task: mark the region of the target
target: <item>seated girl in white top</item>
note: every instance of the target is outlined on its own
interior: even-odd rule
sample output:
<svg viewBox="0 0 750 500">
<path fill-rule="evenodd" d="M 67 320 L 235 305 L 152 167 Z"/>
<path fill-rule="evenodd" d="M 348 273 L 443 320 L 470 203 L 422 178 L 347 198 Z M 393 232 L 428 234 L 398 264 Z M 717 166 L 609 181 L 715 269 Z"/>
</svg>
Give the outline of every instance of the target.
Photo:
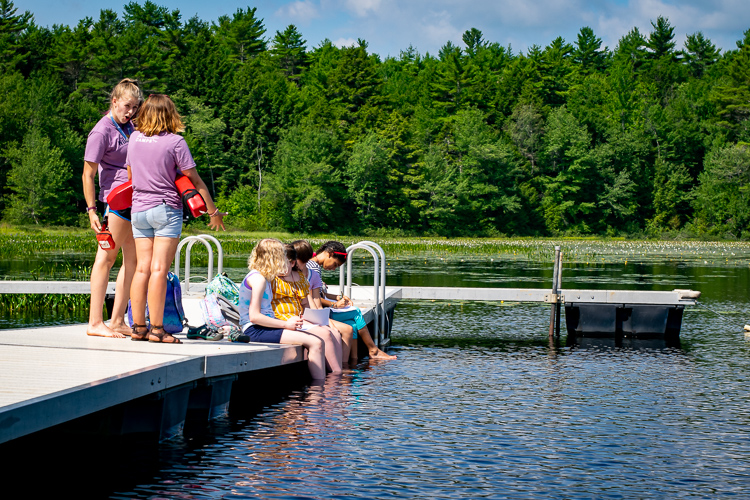
<svg viewBox="0 0 750 500">
<path fill-rule="evenodd" d="M 243 334 L 247 336 L 247 341 L 303 345 L 308 351 L 308 366 L 312 380 L 323 381 L 326 375 L 325 342 L 317 336 L 298 330 L 304 324 L 300 316 L 294 316 L 285 321 L 275 318 L 271 304 L 272 294 L 270 284 L 277 276 L 284 275 L 288 273 L 288 264 L 283 245 L 278 239 L 263 239 L 255 246 L 248 260 L 248 267 L 250 271 L 243 280 L 240 289 L 240 299 L 239 304 Z"/>
</svg>

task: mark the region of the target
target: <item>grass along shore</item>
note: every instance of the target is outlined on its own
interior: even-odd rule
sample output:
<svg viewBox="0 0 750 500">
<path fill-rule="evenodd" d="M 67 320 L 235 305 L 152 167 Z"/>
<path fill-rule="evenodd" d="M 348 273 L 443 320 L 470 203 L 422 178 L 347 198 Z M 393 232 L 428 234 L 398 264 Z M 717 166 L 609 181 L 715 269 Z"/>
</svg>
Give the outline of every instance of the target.
<svg viewBox="0 0 750 500">
<path fill-rule="evenodd" d="M 231 231 L 214 233 L 197 225 L 187 227 L 182 236 L 211 233 L 221 241 L 226 257 L 245 258 L 260 239 L 271 237 L 288 242 L 298 239 L 307 239 L 315 246 L 331 239 L 342 241 L 346 245 L 367 239 L 377 242 L 383 247 L 389 260 L 415 259 L 422 260 L 507 260 L 550 263 L 553 258 L 555 245 L 560 245 L 564 254 L 564 263 L 568 265 L 578 264 L 597 265 L 617 263 L 626 265 L 649 262 L 674 263 L 731 268 L 750 266 L 750 242 L 730 241 L 694 241 L 634 240 L 595 238 L 470 238 L 396 237 L 390 238 L 292 234 L 293 233 Z M 62 227 L 14 227 L 0 224 L 0 264 L 31 261 L 23 278 L 0 272 L 0 279 L 69 280 L 88 281 L 97 245 L 92 230 Z M 2 296 L 0 303 L 0 314 L 34 314 L 47 311 L 84 315 L 88 307 L 88 295 L 66 295 L 32 296 L 11 294 Z M 192 252 L 195 264 L 207 263 L 206 250 L 202 245 L 195 245 Z M 357 261 L 371 259 L 367 252 L 359 251 L 356 255 Z"/>
<path fill-rule="evenodd" d="M 185 229 L 183 236 L 209 233 L 220 239 L 226 257 L 246 257 L 260 239 L 271 237 L 287 242 L 297 239 L 308 239 L 314 247 L 333 238 L 347 245 L 363 240 L 371 240 L 381 245 L 389 258 L 449 258 L 456 257 L 481 259 L 510 257 L 516 260 L 526 260 L 530 262 L 548 262 L 552 260 L 555 245 L 560 245 L 566 262 L 592 263 L 597 262 L 646 262 L 678 260 L 708 264 L 750 265 L 750 242 L 734 241 L 712 241 L 634 240 L 603 238 L 455 238 L 425 237 L 361 237 L 326 235 L 310 235 L 275 232 L 250 232 L 240 231 L 214 232 L 197 224 L 192 224 Z M 96 249 L 96 241 L 90 229 L 59 227 L 19 227 L 0 225 L 0 260 L 35 258 L 47 255 L 79 257 L 90 255 L 92 260 Z M 80 264 L 71 268 L 69 279 L 85 279 L 86 271 Z M 205 256 L 205 249 L 199 245 L 193 248 L 193 254 L 198 260 Z M 366 252 L 359 251 L 356 258 L 370 259 Z"/>
</svg>

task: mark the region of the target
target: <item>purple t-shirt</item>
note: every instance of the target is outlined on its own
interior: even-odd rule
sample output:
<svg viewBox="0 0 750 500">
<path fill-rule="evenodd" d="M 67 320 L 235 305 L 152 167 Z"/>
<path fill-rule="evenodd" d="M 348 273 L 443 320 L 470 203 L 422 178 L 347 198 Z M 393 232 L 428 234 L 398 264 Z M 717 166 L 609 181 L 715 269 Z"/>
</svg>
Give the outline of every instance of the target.
<svg viewBox="0 0 750 500">
<path fill-rule="evenodd" d="M 182 201 L 179 193 L 175 185 L 175 179 L 178 171 L 183 171 L 197 167 L 184 138 L 180 135 L 164 132 L 158 135 L 148 137 L 137 131 L 132 134 L 128 150 L 126 163 L 131 169 L 133 190 L 132 205 L 132 212 L 141 212 L 155 207 L 163 203 L 178 210 L 182 208 Z"/>
<path fill-rule="evenodd" d="M 310 284 L 310 290 L 319 289 L 325 286 L 319 273 L 308 268 L 307 278 Z"/>
<path fill-rule="evenodd" d="M 89 134 L 86 145 L 84 156 L 84 161 L 98 163 L 99 188 L 99 200 L 105 203 L 107 196 L 111 190 L 128 180 L 125 164 L 128 147 L 128 140 L 118 130 L 108 113 L 98 121 Z M 131 134 L 133 130 L 133 125 L 129 122 L 120 126 L 126 135 Z"/>
</svg>

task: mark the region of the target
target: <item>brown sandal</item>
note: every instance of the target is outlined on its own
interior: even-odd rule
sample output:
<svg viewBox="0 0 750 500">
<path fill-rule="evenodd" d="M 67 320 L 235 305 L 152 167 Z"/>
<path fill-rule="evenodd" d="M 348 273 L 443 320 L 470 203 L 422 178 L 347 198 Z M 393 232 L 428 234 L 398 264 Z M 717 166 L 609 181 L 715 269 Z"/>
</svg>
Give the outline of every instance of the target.
<svg viewBox="0 0 750 500">
<path fill-rule="evenodd" d="M 179 339 L 164 331 L 163 326 L 159 326 L 153 325 L 150 332 L 148 336 L 148 342 L 160 343 L 179 344 L 183 343 Z M 155 333 L 156 330 L 160 330 L 162 333 Z"/>
<path fill-rule="evenodd" d="M 146 341 L 149 334 L 149 330 L 147 325 L 143 325 L 133 324 L 132 328 L 132 332 L 130 336 L 131 340 L 136 341 Z M 143 331 L 139 331 L 139 329 L 143 329 Z"/>
</svg>

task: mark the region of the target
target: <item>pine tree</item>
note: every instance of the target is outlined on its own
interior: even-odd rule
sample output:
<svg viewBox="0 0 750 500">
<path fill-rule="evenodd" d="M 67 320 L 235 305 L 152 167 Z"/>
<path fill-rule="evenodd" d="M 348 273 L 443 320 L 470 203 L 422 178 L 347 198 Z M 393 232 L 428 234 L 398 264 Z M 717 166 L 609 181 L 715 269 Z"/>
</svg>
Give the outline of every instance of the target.
<svg viewBox="0 0 750 500">
<path fill-rule="evenodd" d="M 674 37 L 674 29 L 666 18 L 658 16 L 655 24 L 652 20 L 651 24 L 654 30 L 650 34 L 648 39 L 647 46 L 651 51 L 650 56 L 651 59 L 659 59 L 665 56 L 673 55 L 675 46 Z"/>
<path fill-rule="evenodd" d="M 257 8 L 247 9 L 238 8 L 231 19 L 226 15 L 218 18 L 218 23 L 213 27 L 220 42 L 229 48 L 232 59 L 241 64 L 245 63 L 248 59 L 258 55 L 266 50 L 266 45 L 263 36 L 266 31 L 263 25 L 263 20 L 255 17 Z"/>
<path fill-rule="evenodd" d="M 540 70 L 542 77 L 542 83 L 541 96 L 545 105 L 554 106 L 559 106 L 565 103 L 567 93 L 573 82 L 573 77 L 574 69 L 572 55 L 574 50 L 572 45 L 568 43 L 561 37 L 557 37 L 543 52 Z"/>
<path fill-rule="evenodd" d="M 12 1 L 8 0 L 0 0 L 0 67 L 3 72 L 15 70 L 25 60 L 26 56 L 20 43 L 21 35 L 33 22 L 33 16 L 28 10 L 22 14 L 16 15 L 17 9 Z"/>
<path fill-rule="evenodd" d="M 484 41 L 482 32 L 476 28 L 472 28 L 466 31 L 462 36 L 462 39 L 467 46 L 466 50 L 466 54 L 471 57 L 475 56 L 482 48 L 486 46 L 486 42 Z"/>
<path fill-rule="evenodd" d="M 746 46 L 750 45 L 750 28 L 743 33 L 743 39 L 741 40 L 736 41 L 736 45 L 738 49 L 742 49 L 745 45 Z"/>
<path fill-rule="evenodd" d="M 84 79 L 90 63 L 89 47 L 93 22 L 91 18 L 86 17 L 72 30 L 66 26 L 57 28 L 54 38 L 55 42 L 51 53 L 52 57 L 50 61 L 56 68 L 72 91 L 79 91 L 79 85 Z"/>
<path fill-rule="evenodd" d="M 732 135 L 731 140 L 738 140 L 750 141 L 750 45 L 745 45 L 731 60 L 726 69 L 727 76 L 726 83 L 715 87 L 713 98 L 718 107 L 719 124 L 729 130 Z"/>
<path fill-rule="evenodd" d="M 575 63 L 580 66 L 580 71 L 586 75 L 596 72 L 602 71 L 606 66 L 606 58 L 607 48 L 601 49 L 601 38 L 596 37 L 593 30 L 587 26 L 580 29 L 572 56 Z"/>
<path fill-rule="evenodd" d="M 718 61 L 720 56 L 720 52 L 715 45 L 711 43 L 709 39 L 705 38 L 702 32 L 698 32 L 687 36 L 685 44 L 685 50 L 681 52 L 685 62 L 690 69 L 692 76 L 696 78 L 701 78 L 706 69 Z"/>
<path fill-rule="evenodd" d="M 298 82 L 302 71 L 307 65 L 306 43 L 301 34 L 297 29 L 295 25 L 291 24 L 282 32 L 276 32 L 271 50 L 272 57 L 290 80 Z"/>
<path fill-rule="evenodd" d="M 78 84 L 78 89 L 93 95 L 95 102 L 101 103 L 101 107 L 105 108 L 108 94 L 115 84 L 125 77 L 132 77 L 126 73 L 123 65 L 124 53 L 127 49 L 122 46 L 121 38 L 125 29 L 125 22 L 118 18 L 117 12 L 104 8 L 100 13 L 99 19 L 94 23 L 90 33 L 90 39 L 88 47 L 88 54 L 89 58 L 86 65 L 86 78 Z"/>
<path fill-rule="evenodd" d="M 627 63 L 631 65 L 632 69 L 638 70 L 646 59 L 647 55 L 646 46 L 646 40 L 636 26 L 620 39 L 614 53 L 614 58 L 617 63 Z"/>
</svg>

